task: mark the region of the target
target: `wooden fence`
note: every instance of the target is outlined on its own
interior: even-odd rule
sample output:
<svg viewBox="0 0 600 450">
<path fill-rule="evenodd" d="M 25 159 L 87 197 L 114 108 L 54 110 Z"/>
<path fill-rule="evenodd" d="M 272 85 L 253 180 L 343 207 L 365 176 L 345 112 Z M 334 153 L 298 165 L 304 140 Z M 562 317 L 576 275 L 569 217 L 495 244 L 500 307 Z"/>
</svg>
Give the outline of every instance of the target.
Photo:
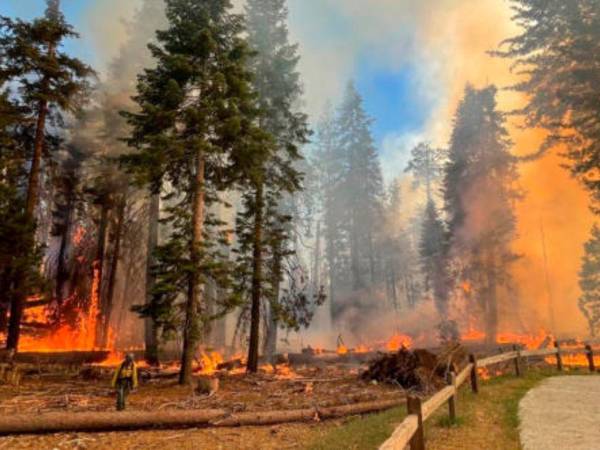
<svg viewBox="0 0 600 450">
<path fill-rule="evenodd" d="M 590 371 L 595 372 L 594 357 L 593 349 L 589 344 L 584 347 L 570 347 L 563 350 L 558 341 L 554 343 L 554 348 L 537 350 L 519 350 L 515 345 L 512 351 L 484 358 L 478 360 L 473 354 L 469 355 L 469 364 L 458 374 L 450 373 L 447 380 L 448 386 L 438 392 L 424 402 L 418 397 L 408 395 L 407 400 L 407 416 L 404 420 L 395 430 L 390 438 L 380 446 L 379 450 L 403 450 L 410 445 L 410 450 L 425 450 L 424 428 L 423 424 L 428 419 L 444 404 L 448 403 L 449 418 L 451 422 L 456 421 L 457 395 L 460 388 L 468 379 L 472 390 L 475 394 L 479 392 L 478 369 L 513 360 L 516 375 L 521 377 L 523 370 L 522 364 L 523 358 L 534 357 L 542 357 L 554 355 L 556 359 L 556 366 L 559 371 L 563 370 L 562 355 L 568 353 L 585 353 Z"/>
</svg>

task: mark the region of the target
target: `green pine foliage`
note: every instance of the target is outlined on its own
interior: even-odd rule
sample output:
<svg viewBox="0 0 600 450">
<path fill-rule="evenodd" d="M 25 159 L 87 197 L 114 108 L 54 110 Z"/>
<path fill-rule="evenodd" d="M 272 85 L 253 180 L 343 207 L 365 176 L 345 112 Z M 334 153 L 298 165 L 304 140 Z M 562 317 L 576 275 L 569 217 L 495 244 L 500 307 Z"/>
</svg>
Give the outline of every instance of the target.
<svg viewBox="0 0 600 450">
<path fill-rule="evenodd" d="M 600 63 L 600 2 L 596 0 L 513 0 L 514 20 L 522 30 L 519 34 L 504 41 L 496 55 L 514 60 L 515 71 L 523 76 L 522 80 L 513 86 L 514 90 L 526 94 L 528 101 L 527 105 L 516 112 L 524 118 L 525 125 L 532 128 L 541 128 L 548 131 L 548 135 L 539 153 L 566 144 L 566 156 L 570 159 L 572 172 L 581 179 L 590 191 L 594 210 L 600 214 L 600 178 L 598 174 L 600 155 L 600 104 L 597 100 L 598 90 L 598 67 Z"/>
<path fill-rule="evenodd" d="M 513 208 L 514 202 L 520 198 L 520 192 L 515 188 L 517 179 L 516 162 L 510 153 L 511 146 L 502 116 L 496 106 L 496 87 L 490 86 L 479 90 L 468 85 L 456 113 L 443 184 L 445 206 L 451 256 L 455 261 L 454 266 L 460 268 L 458 275 L 463 280 L 469 281 L 477 290 L 476 294 L 488 339 L 494 342 L 497 330 L 499 310 L 501 306 L 501 291 L 509 288 L 509 267 L 516 257 L 512 252 L 510 246 L 515 234 L 515 216 Z"/>
<path fill-rule="evenodd" d="M 429 200 L 426 207 L 422 224 L 420 237 L 419 250 L 424 278 L 425 288 L 432 292 L 434 301 L 442 320 L 446 320 L 449 312 L 448 307 L 449 297 L 451 286 L 449 274 L 448 259 L 448 238 L 444 223 L 434 202 Z"/>
<path fill-rule="evenodd" d="M 179 331 L 185 336 L 180 382 L 187 383 L 190 379 L 193 354 L 202 335 L 203 325 L 215 317 L 208 315 L 202 288 L 209 278 L 226 291 L 230 282 L 224 247 L 227 243 L 227 230 L 210 207 L 222 201 L 222 194 L 235 183 L 256 186 L 262 179 L 261 163 L 272 147 L 268 142 L 268 135 L 256 126 L 258 111 L 248 69 L 249 48 L 241 35 L 244 29 L 242 17 L 231 13 L 231 2 L 222 0 L 199 2 L 192 0 L 167 0 L 166 5 L 168 29 L 157 32 L 157 42 L 149 47 L 157 63 L 155 68 L 145 70 L 139 77 L 136 101 L 140 111 L 125 114 L 133 130 L 128 143 L 138 151 L 125 160 L 140 182 L 149 184 L 156 193 L 164 184 L 163 197 L 165 205 L 163 223 L 170 231 L 167 241 L 156 250 L 156 279 L 153 302 L 139 310 L 150 316 L 162 327 L 164 333 Z M 232 304 L 227 301 L 223 308 L 229 308 Z"/>
<path fill-rule="evenodd" d="M 385 277 L 382 252 L 385 196 L 381 168 L 370 129 L 372 120 L 364 110 L 363 100 L 351 81 L 347 86 L 343 100 L 336 112 L 326 112 L 318 128 L 315 152 L 315 160 L 320 172 L 319 181 L 324 224 L 325 252 L 329 275 L 329 295 L 333 320 L 339 319 L 348 305 L 343 301 L 354 293 L 371 290 L 383 282 Z"/>
<path fill-rule="evenodd" d="M 298 224 L 299 192 L 302 188 L 303 175 L 300 171 L 303 161 L 300 148 L 308 142 L 309 132 L 306 115 L 299 108 L 302 92 L 297 66 L 299 59 L 297 45 L 289 43 L 287 24 L 288 11 L 285 0 L 250 0 L 246 6 L 248 41 L 255 53 L 250 62 L 258 105 L 261 111 L 259 122 L 261 128 L 269 133 L 272 138 L 272 151 L 255 166 L 261 180 L 247 180 L 262 192 L 262 200 L 255 194 L 243 194 L 243 209 L 238 218 L 237 227 L 240 244 L 238 251 L 240 269 L 253 267 L 252 272 L 256 269 L 254 264 L 246 264 L 259 255 L 255 252 L 260 249 L 262 262 L 261 273 L 261 302 L 263 297 L 268 300 L 268 308 L 255 308 L 250 318 L 252 323 L 261 319 L 255 314 L 262 309 L 269 312 L 265 319 L 267 353 L 273 354 L 276 346 L 277 331 L 279 327 L 296 329 L 306 324 L 306 318 L 310 316 L 311 303 L 305 291 L 308 283 L 301 283 L 290 268 L 297 261 L 295 243 Z M 262 203 L 262 242 L 256 242 L 257 203 Z M 247 277 L 237 286 L 240 291 L 251 291 L 257 287 L 247 283 L 253 277 Z M 251 330 L 257 326 L 251 323 Z M 251 335 L 251 341 L 258 338 Z"/>
</svg>

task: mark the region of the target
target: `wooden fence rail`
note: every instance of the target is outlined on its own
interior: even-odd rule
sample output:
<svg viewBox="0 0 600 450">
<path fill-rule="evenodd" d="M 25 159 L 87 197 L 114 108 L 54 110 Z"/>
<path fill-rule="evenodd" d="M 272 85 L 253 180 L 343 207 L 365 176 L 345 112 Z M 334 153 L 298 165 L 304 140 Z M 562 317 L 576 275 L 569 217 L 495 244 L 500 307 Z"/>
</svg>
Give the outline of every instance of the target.
<svg viewBox="0 0 600 450">
<path fill-rule="evenodd" d="M 471 382 L 471 388 L 474 393 L 478 393 L 478 368 L 486 367 L 504 362 L 514 360 L 515 374 L 520 377 L 522 373 L 521 362 L 522 358 L 556 355 L 557 370 L 563 370 L 562 355 L 566 353 L 585 353 L 590 371 L 595 372 L 594 355 L 592 347 L 588 345 L 582 348 L 561 348 L 559 342 L 555 341 L 554 348 L 534 350 L 520 350 L 515 346 L 512 351 L 484 358 L 478 360 L 474 355 L 469 355 L 469 363 L 459 374 L 449 374 L 448 385 L 424 402 L 418 397 L 408 395 L 407 400 L 408 415 L 404 420 L 395 430 L 391 437 L 380 446 L 378 450 L 404 450 L 410 444 L 410 450 L 425 450 L 423 423 L 433 415 L 443 404 L 448 403 L 450 421 L 456 420 L 456 398 L 460 388 L 469 378 Z"/>
</svg>

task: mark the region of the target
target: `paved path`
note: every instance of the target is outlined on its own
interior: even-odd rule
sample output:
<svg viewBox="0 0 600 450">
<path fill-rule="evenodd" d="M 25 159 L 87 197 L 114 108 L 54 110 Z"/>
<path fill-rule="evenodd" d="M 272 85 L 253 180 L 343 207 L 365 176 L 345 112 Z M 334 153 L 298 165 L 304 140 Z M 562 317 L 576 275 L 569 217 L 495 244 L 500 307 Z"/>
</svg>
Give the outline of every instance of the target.
<svg viewBox="0 0 600 450">
<path fill-rule="evenodd" d="M 519 415 L 521 420 L 520 435 L 524 450 L 600 450 L 600 376 L 563 376 L 546 379 L 542 384 L 528 392 L 519 404 Z"/>
</svg>

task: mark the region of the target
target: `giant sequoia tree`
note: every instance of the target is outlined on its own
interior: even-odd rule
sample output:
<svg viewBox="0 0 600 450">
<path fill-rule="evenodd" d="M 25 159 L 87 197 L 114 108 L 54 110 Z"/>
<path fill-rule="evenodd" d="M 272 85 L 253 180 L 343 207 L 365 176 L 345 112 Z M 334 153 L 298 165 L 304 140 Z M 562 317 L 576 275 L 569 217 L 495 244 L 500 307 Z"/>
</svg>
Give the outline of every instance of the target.
<svg viewBox="0 0 600 450">
<path fill-rule="evenodd" d="M 202 334 L 202 324 L 211 319 L 206 313 L 204 287 L 209 276 L 224 286 L 228 281 L 220 250 L 226 239 L 220 223 L 209 211 L 208 206 L 219 200 L 219 193 L 236 181 L 247 180 L 257 161 L 250 152 L 264 147 L 255 141 L 265 134 L 256 128 L 257 113 L 247 65 L 249 50 L 241 35 L 243 29 L 241 16 L 230 13 L 231 3 L 226 0 L 197 1 L 193 0 L 168 0 L 165 5 L 169 28 L 157 33 L 158 44 L 149 46 L 158 65 L 140 76 L 136 100 L 141 112 L 127 115 L 134 129 L 130 144 L 138 149 L 137 157 L 132 161 L 156 190 L 160 182 L 168 182 L 171 188 L 164 199 L 170 205 L 164 210 L 172 230 L 167 242 L 157 249 L 157 280 L 154 290 L 154 300 L 144 311 L 162 324 L 164 330 L 181 331 L 184 337 L 180 382 L 187 383 L 191 379 L 193 357 Z M 185 303 L 178 305 L 179 295 L 185 295 Z"/>
<path fill-rule="evenodd" d="M 45 16 L 30 23 L 19 20 L 13 20 L 3 17 L 0 23 L 0 81 L 17 85 L 22 103 L 28 107 L 28 113 L 24 119 L 35 123 L 28 176 L 24 209 L 26 220 L 30 223 L 23 225 L 35 231 L 36 211 L 39 200 L 45 146 L 47 139 L 46 128 L 49 121 L 59 121 L 62 113 L 75 109 L 87 87 L 87 79 L 92 73 L 91 69 L 80 61 L 61 51 L 60 47 L 65 39 L 79 36 L 66 21 L 59 8 L 59 0 L 48 0 Z M 29 293 L 28 272 L 22 268 L 15 272 L 13 281 L 15 294 L 11 301 L 11 311 L 7 342 L 7 349 L 18 349 L 21 322 L 25 300 Z M 34 246 L 35 238 L 29 238 L 28 243 Z M 31 249 L 23 249 L 27 253 L 32 253 Z"/>
<path fill-rule="evenodd" d="M 508 267 L 515 257 L 509 247 L 515 234 L 515 217 L 512 206 L 520 193 L 514 188 L 517 177 L 515 160 L 510 153 L 510 143 L 503 118 L 496 108 L 496 89 L 493 85 L 479 90 L 467 85 L 455 116 L 444 180 L 444 196 L 452 256 L 456 258 L 462 270 L 460 276 L 475 288 L 488 339 L 494 343 L 496 337 L 502 288 L 508 289 L 509 279 Z"/>
</svg>

